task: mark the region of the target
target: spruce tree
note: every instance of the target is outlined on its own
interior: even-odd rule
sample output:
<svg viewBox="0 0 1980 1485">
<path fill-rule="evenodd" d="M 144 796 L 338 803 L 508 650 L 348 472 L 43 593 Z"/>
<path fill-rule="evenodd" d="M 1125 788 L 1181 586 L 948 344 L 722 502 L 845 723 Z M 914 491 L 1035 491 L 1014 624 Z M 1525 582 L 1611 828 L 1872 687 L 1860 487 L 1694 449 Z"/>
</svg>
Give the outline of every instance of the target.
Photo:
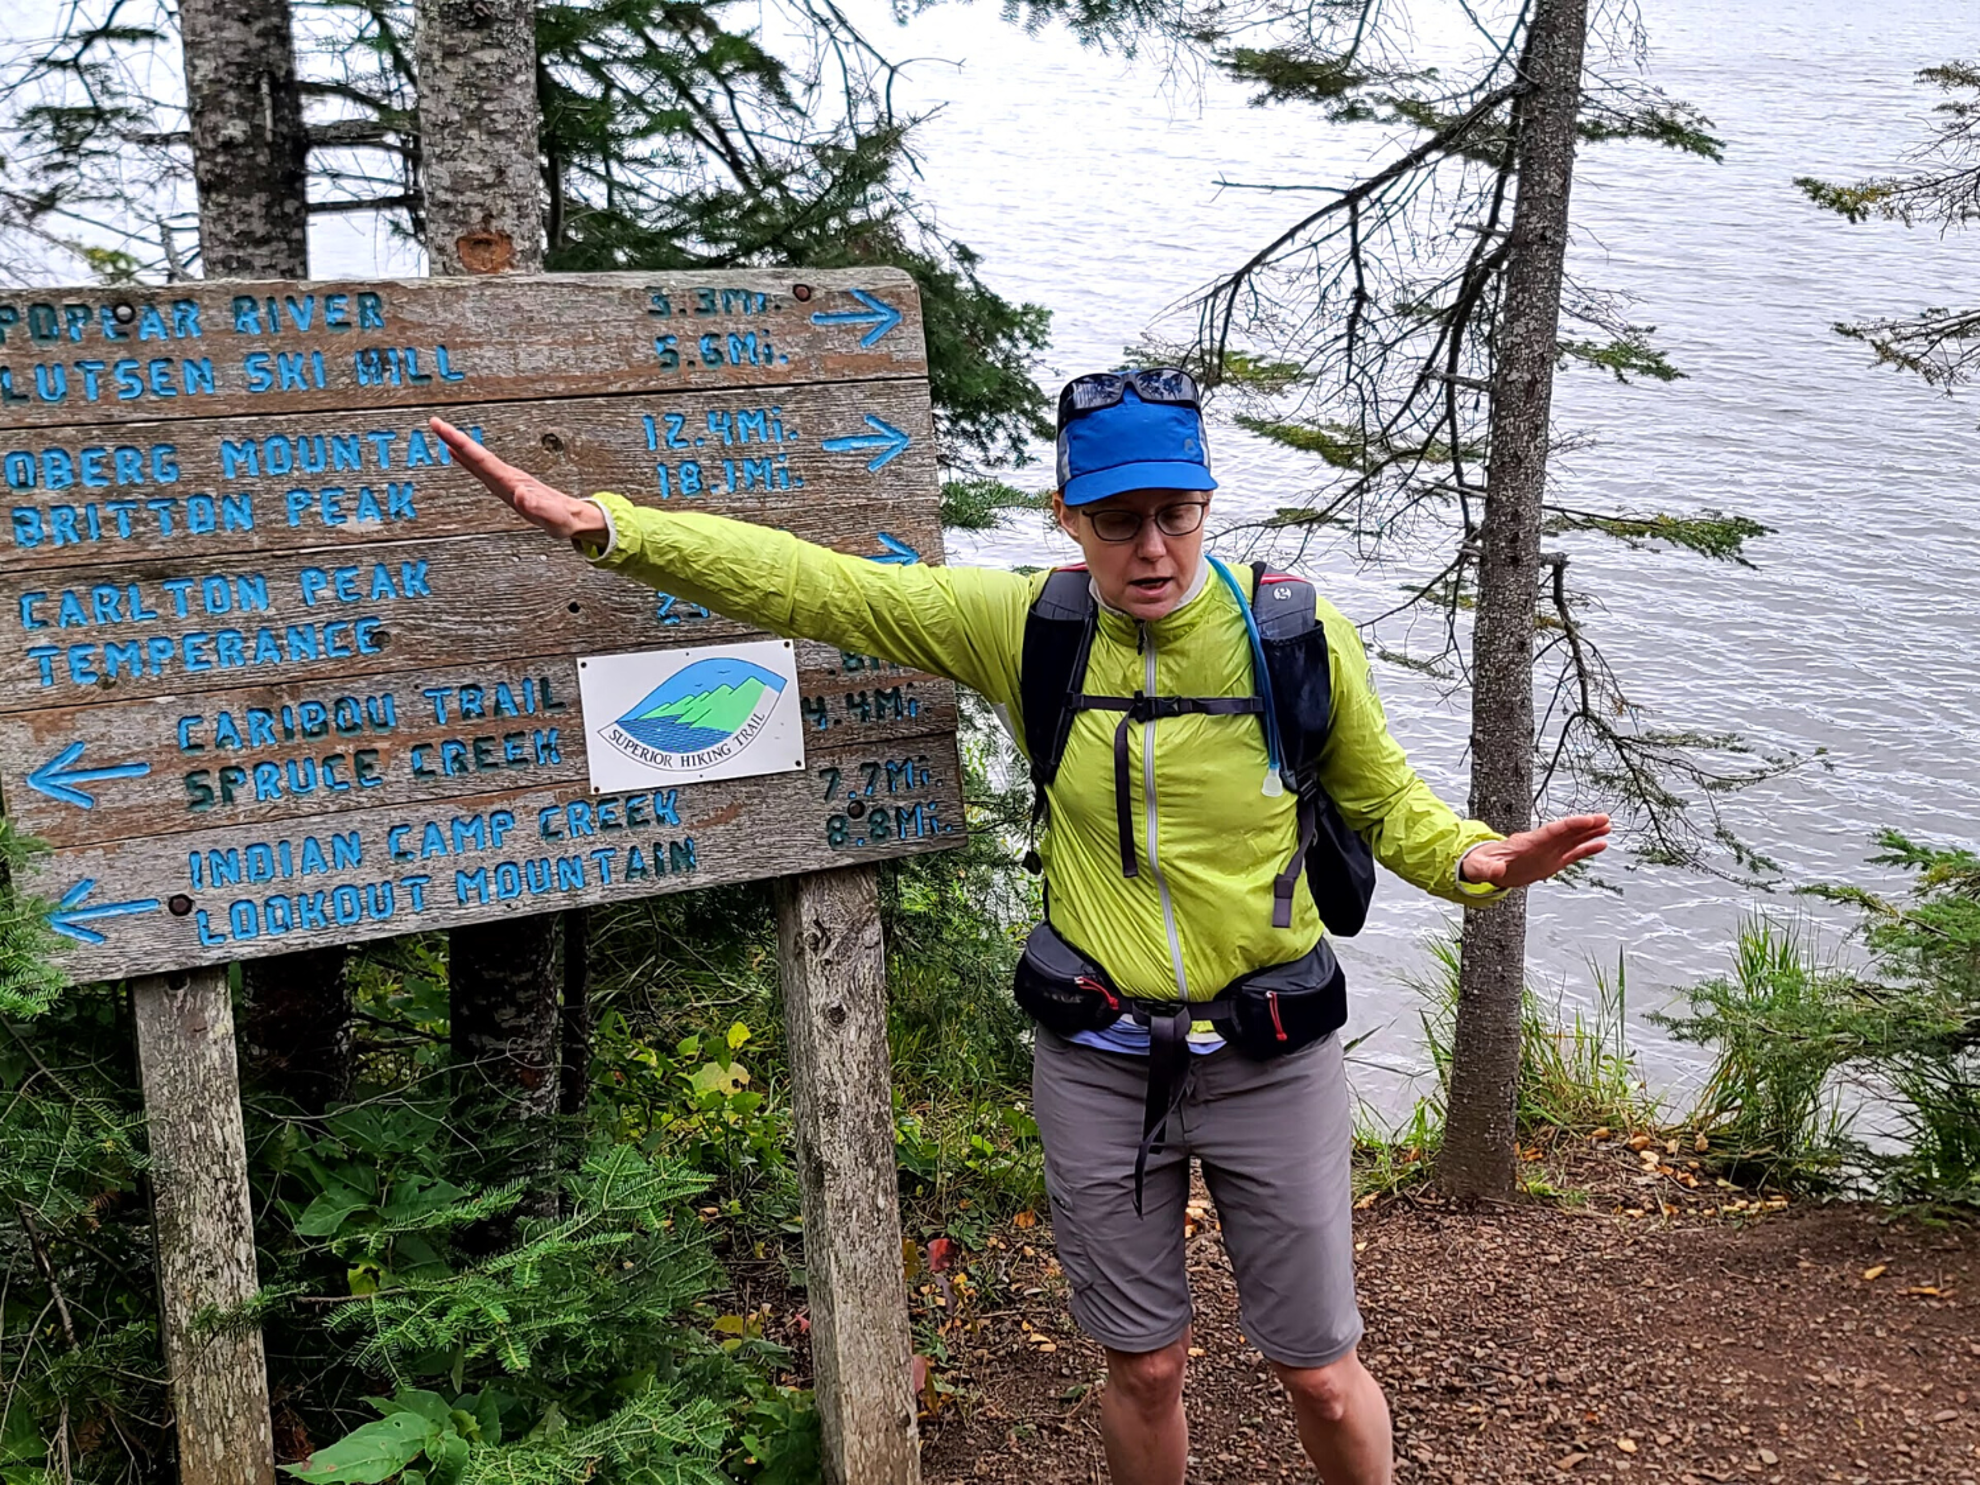
<svg viewBox="0 0 1980 1485">
<path fill-rule="evenodd" d="M 1934 123 L 1918 156 L 1918 167 L 1907 173 L 1838 185 L 1806 176 L 1795 182 L 1818 206 L 1840 213 L 1855 224 L 1874 219 L 1952 230 L 1980 221 L 1980 63 L 1954 61 L 1920 71 L 1916 81 L 1939 91 L 1942 100 L 1933 106 Z M 1915 372 L 1932 385 L 1947 387 L 1969 380 L 1980 367 L 1980 307 L 1924 307 L 1916 315 L 1836 324 L 1838 333 L 1867 343 L 1879 363 Z"/>
</svg>

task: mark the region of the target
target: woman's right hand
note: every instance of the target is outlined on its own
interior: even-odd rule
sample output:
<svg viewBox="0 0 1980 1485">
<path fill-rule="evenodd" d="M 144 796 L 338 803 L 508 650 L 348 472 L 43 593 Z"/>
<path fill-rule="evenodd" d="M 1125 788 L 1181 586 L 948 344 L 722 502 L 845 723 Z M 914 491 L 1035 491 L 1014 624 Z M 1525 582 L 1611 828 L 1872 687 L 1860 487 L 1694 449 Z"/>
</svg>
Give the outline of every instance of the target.
<svg viewBox="0 0 1980 1485">
<path fill-rule="evenodd" d="M 609 528 L 603 511 L 593 502 L 568 495 L 492 454 L 466 433 L 436 416 L 428 424 L 449 448 L 455 461 L 475 476 L 489 490 L 532 524 L 552 534 L 569 539 L 603 538 Z"/>
</svg>

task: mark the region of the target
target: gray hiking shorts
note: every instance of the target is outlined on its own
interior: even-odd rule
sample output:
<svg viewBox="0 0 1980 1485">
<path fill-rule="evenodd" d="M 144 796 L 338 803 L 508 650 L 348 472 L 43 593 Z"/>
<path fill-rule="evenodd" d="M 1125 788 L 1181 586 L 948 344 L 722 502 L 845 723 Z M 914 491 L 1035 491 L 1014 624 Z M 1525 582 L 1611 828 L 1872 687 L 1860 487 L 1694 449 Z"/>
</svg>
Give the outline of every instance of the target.
<svg viewBox="0 0 1980 1485">
<path fill-rule="evenodd" d="M 1162 1349 L 1186 1333 L 1192 1313 L 1185 1259 L 1184 1230 L 1191 1154 L 1200 1159 L 1235 1275 L 1245 1334 L 1267 1359 L 1291 1367 L 1326 1366 L 1351 1352 L 1364 1329 L 1354 1296 L 1351 1208 L 1351 1116 L 1339 1033 L 1284 1058 L 1260 1063 L 1229 1049 L 1191 1057 L 1188 1086 L 1161 1148 L 1147 1161 L 1143 1216 L 1134 1211 L 1133 1168 L 1142 1130 L 1147 1059 L 1075 1045 L 1040 1028 L 1036 1032 L 1033 1090 L 1057 1252 L 1071 1283 L 1071 1313 L 1083 1332 L 1106 1347 L 1130 1354 Z"/>
</svg>

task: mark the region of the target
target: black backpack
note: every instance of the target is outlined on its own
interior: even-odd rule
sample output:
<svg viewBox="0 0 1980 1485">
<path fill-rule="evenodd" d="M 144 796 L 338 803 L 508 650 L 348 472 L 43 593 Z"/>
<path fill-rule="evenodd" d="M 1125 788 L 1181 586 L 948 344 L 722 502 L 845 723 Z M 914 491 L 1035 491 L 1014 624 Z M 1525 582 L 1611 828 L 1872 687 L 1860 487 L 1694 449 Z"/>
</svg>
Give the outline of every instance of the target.
<svg viewBox="0 0 1980 1485">
<path fill-rule="evenodd" d="M 1274 927 L 1292 927 L 1292 896 L 1302 868 L 1324 926 L 1333 934 L 1350 937 L 1362 930 L 1374 889 L 1374 859 L 1368 844 L 1346 825 L 1318 782 L 1318 762 L 1331 722 L 1331 669 L 1325 631 L 1316 614 L 1316 591 L 1304 579 L 1255 563 L 1251 613 L 1256 629 L 1253 696 L 1241 698 L 1102 697 L 1081 692 L 1099 612 L 1084 567 L 1054 570 L 1027 615 L 1019 678 L 1020 700 L 1034 785 L 1033 837 L 1046 812 L 1046 788 L 1056 777 L 1076 714 L 1083 709 L 1122 712 L 1115 736 L 1116 792 L 1124 876 L 1139 875 L 1129 798 L 1127 724 L 1187 713 L 1259 714 L 1286 785 L 1298 794 L 1298 841 L 1274 888 Z M 1035 845 L 1025 859 L 1030 870 L 1040 869 Z M 1262 654 L 1264 675 L 1258 676 L 1257 657 Z"/>
</svg>

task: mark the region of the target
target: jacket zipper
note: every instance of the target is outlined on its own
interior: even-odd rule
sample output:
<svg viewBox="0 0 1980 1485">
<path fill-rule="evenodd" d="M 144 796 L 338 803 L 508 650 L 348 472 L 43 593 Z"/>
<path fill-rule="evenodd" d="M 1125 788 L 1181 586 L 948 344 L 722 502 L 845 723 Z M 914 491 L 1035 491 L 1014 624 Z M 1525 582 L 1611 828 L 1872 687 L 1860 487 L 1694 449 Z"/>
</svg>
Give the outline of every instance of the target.
<svg viewBox="0 0 1980 1485">
<path fill-rule="evenodd" d="M 1152 717 L 1143 728 L 1145 819 L 1144 825 L 1150 871 L 1156 882 L 1172 959 L 1172 966 L 1179 998 L 1185 1002 L 1190 999 L 1178 930 L 1169 889 L 1160 865 L 1158 846 L 1158 819 L 1155 768 L 1156 722 Z M 1138 625 L 1138 646 L 1144 654 L 1144 692 L 1150 696 L 1156 695 L 1157 646 L 1145 625 Z"/>
</svg>

